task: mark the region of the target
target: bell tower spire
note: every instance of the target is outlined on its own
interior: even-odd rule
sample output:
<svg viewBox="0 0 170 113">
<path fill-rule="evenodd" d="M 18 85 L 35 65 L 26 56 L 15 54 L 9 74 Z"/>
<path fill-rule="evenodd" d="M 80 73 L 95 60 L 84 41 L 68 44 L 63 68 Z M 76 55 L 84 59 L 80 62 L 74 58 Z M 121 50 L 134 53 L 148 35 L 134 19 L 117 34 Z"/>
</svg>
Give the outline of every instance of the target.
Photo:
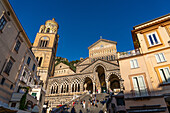
<svg viewBox="0 0 170 113">
<path fill-rule="evenodd" d="M 48 78 L 53 75 L 54 71 L 55 56 L 56 56 L 57 49 L 59 37 L 58 32 L 59 25 L 58 24 L 55 20 L 54 18 L 51 20 L 47 20 L 45 23 L 45 25 L 41 25 L 39 31 L 36 36 L 33 46 L 32 50 L 38 62 L 37 73 L 38 76 L 40 76 L 40 80 L 42 80 L 44 85 L 43 86 L 46 90 L 47 81 L 48 83 Z"/>
</svg>

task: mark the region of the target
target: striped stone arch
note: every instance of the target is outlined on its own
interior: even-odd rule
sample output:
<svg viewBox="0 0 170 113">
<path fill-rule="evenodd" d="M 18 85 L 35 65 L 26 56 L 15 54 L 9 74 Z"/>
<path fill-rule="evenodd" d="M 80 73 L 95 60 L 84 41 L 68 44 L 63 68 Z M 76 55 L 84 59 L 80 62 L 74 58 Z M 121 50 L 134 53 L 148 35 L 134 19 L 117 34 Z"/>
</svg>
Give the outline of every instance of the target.
<svg viewBox="0 0 170 113">
<path fill-rule="evenodd" d="M 80 84 L 82 81 L 83 80 L 79 77 L 74 77 L 71 79 L 71 83 L 73 83 L 75 80 L 76 78 L 79 82 Z"/>
<path fill-rule="evenodd" d="M 106 73 L 106 69 L 105 65 L 101 64 L 103 63 L 99 63 L 95 65 L 93 69 L 93 72 L 96 72 L 97 67 L 100 66 L 104 68 L 105 73 Z"/>
<path fill-rule="evenodd" d="M 91 79 L 94 84 L 94 77 L 90 75 L 85 75 L 85 77 L 84 75 L 82 79 L 84 84 L 85 80 L 87 77 Z"/>
<path fill-rule="evenodd" d="M 65 77 L 61 79 L 61 83 L 60 84 L 64 83 L 66 80 L 68 84 L 72 82 L 71 81 L 69 78 Z"/>
<path fill-rule="evenodd" d="M 51 81 L 50 80 L 49 86 L 54 85 L 52 84 L 57 83 L 59 85 L 60 84 L 60 80 L 59 79 L 55 79 Z"/>
<path fill-rule="evenodd" d="M 58 90 L 57 90 L 59 87 L 60 83 L 59 83 L 59 80 L 54 80 L 50 83 L 50 85 L 48 86 L 49 88 L 48 88 L 48 93 L 50 93 L 50 94 L 55 94 L 55 93 L 58 93 Z M 52 89 L 54 90 L 52 91 Z M 57 92 L 56 91 L 57 90 Z M 54 92 L 52 93 L 52 92 Z"/>
<path fill-rule="evenodd" d="M 109 72 L 111 73 L 107 74 L 106 80 L 107 82 L 112 74 L 117 76 L 119 79 L 120 81 L 122 79 L 119 72 Z"/>
</svg>

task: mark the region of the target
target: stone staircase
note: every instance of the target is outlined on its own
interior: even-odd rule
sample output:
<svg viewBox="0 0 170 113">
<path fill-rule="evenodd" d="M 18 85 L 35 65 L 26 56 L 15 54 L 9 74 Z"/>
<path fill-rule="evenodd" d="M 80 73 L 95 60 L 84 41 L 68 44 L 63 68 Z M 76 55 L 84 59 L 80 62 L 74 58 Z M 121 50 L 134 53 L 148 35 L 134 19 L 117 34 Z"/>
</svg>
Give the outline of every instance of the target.
<svg viewBox="0 0 170 113">
<path fill-rule="evenodd" d="M 106 99 L 107 99 L 108 95 L 109 94 L 103 93 L 99 94 L 96 94 L 96 100 L 99 100 L 99 102 L 98 107 L 94 106 L 91 105 L 90 110 L 91 111 L 87 111 L 89 99 L 91 98 L 90 94 L 86 94 L 84 97 L 79 100 L 77 100 L 77 104 L 74 105 L 76 110 L 76 113 L 80 113 L 79 112 L 81 109 L 83 113 L 99 113 L 100 110 L 104 110 L 105 109 L 105 105 L 103 105 L 100 101 L 102 101 Z M 82 106 L 81 101 L 83 102 L 85 99 L 86 105 L 85 110 Z M 71 106 L 69 110 L 69 112 L 71 112 L 72 106 Z"/>
</svg>

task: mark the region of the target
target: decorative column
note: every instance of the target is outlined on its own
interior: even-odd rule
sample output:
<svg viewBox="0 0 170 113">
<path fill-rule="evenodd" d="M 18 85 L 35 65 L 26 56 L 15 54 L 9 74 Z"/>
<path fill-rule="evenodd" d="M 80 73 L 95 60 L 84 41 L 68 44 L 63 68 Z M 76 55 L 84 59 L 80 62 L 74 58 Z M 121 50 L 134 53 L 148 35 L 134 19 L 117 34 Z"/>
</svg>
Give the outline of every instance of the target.
<svg viewBox="0 0 170 113">
<path fill-rule="evenodd" d="M 70 86 L 69 91 L 71 94 L 72 90 L 72 84 L 68 85 Z"/>
<path fill-rule="evenodd" d="M 111 92 L 109 91 L 110 89 L 110 81 L 107 81 L 107 89 L 108 91 L 106 92 Z"/>
<path fill-rule="evenodd" d="M 53 94 L 55 94 L 56 90 L 56 87 L 54 86 Z"/>
<path fill-rule="evenodd" d="M 60 95 L 61 91 L 61 85 L 59 85 L 58 88 L 58 92 Z"/>
<path fill-rule="evenodd" d="M 80 83 L 80 92 L 83 92 L 83 83 Z"/>
<path fill-rule="evenodd" d="M 95 94 L 95 82 L 93 82 L 93 94 Z"/>
</svg>

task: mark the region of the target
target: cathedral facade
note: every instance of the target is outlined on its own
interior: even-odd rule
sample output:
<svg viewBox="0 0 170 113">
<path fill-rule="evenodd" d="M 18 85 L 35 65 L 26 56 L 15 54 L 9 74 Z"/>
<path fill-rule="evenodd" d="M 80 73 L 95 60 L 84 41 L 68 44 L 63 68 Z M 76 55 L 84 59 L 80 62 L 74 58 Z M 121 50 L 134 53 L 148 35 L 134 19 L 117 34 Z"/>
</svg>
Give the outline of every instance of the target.
<svg viewBox="0 0 170 113">
<path fill-rule="evenodd" d="M 95 43 L 88 47 L 89 51 L 89 57 L 86 58 L 82 60 L 78 63 L 76 65 L 76 71 L 74 71 L 67 65 L 63 63 L 60 63 L 55 66 L 54 76 L 49 77 L 47 88 L 46 97 L 45 101 L 48 102 L 50 108 L 54 108 L 58 105 L 62 105 L 83 94 L 86 92 L 95 94 L 96 93 L 103 93 L 108 91 L 111 90 L 118 93 L 118 92 L 123 91 L 123 80 L 121 79 L 118 62 L 117 61 L 117 51 L 116 46 L 117 42 L 112 41 L 103 39 L 101 39 L 96 42 Z"/>
<path fill-rule="evenodd" d="M 114 91 L 114 93 L 118 93 L 123 91 L 123 81 L 120 74 L 119 63 L 118 65 L 117 47 L 116 49 L 117 42 L 104 39 L 100 39 L 92 45 L 88 47 L 89 53 L 89 57 L 79 61 L 75 66 L 76 70 L 73 70 L 68 64 L 60 62 L 56 64 L 55 59 L 61 57 L 56 57 L 56 53 L 59 39 L 58 30 L 59 26 L 55 19 L 45 21 L 45 25 L 41 25 L 39 31 L 36 36 L 33 46 L 32 50 L 35 56 L 38 63 L 37 71 L 37 75 L 40 76 L 40 80 L 42 80 L 42 84 L 46 92 L 45 99 L 45 103 L 48 103 L 48 108 L 50 109 L 55 108 L 59 105 L 63 105 L 80 96 L 86 93 L 96 94 L 97 93 L 105 93 L 109 91 Z M 61 59 L 67 62 L 67 59 Z"/>
</svg>

